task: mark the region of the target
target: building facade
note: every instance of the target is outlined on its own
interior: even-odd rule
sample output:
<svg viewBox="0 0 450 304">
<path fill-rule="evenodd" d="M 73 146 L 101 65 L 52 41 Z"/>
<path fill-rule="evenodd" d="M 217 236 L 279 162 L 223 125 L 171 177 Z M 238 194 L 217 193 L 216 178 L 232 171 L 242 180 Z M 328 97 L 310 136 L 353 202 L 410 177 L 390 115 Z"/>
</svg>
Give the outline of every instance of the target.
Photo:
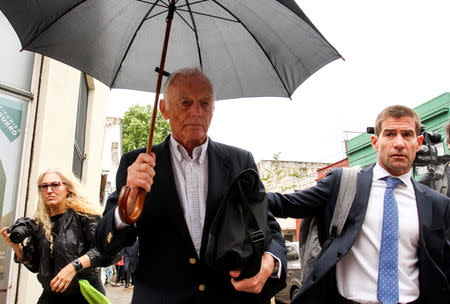
<svg viewBox="0 0 450 304">
<path fill-rule="evenodd" d="M 101 193 L 103 193 L 102 201 L 104 205 L 108 197 L 112 192 L 116 190 L 116 175 L 122 154 L 122 128 L 123 122 L 122 118 L 116 117 L 106 117 L 105 128 L 105 132 L 102 159 L 102 184 Z"/>
</svg>

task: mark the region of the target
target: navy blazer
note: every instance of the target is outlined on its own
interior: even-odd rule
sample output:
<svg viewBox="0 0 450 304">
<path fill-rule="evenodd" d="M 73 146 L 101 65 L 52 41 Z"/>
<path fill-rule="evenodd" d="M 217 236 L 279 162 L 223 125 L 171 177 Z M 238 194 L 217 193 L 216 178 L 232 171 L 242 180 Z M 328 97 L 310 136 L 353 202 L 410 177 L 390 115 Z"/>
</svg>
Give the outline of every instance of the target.
<svg viewBox="0 0 450 304">
<path fill-rule="evenodd" d="M 269 279 L 260 295 L 238 292 L 232 287 L 229 275 L 217 272 L 204 263 L 204 256 L 210 229 L 224 195 L 240 172 L 248 168 L 257 169 L 252 156 L 248 151 L 209 140 L 208 149 L 208 189 L 206 211 L 200 255 L 198 256 L 191 239 L 184 216 L 183 209 L 178 196 L 171 161 L 169 137 L 161 144 L 155 146 L 151 149 L 156 155 L 155 177 L 151 190 L 146 196 L 143 213 L 135 225 L 119 231 L 114 228 L 114 212 L 120 190 L 126 184 L 127 169 L 136 159 L 139 154 L 145 152 L 144 148 L 132 151 L 123 155 L 118 169 L 116 185 L 117 189 L 108 199 L 104 216 L 98 225 L 96 237 L 99 250 L 104 253 L 115 252 L 126 246 L 130 246 L 139 235 L 139 261 L 136 274 L 136 284 L 133 296 L 133 303 L 228 303 L 252 303 L 265 302 L 285 285 L 285 270 L 280 279 Z M 269 225 L 272 232 L 272 240 L 267 249 L 282 261 L 283 270 L 286 269 L 286 250 L 280 228 L 273 216 L 269 214 Z"/>
<path fill-rule="evenodd" d="M 450 199 L 425 186 L 413 181 L 419 217 L 419 271 L 420 299 L 427 303 L 450 303 L 450 244 L 449 240 L 450 232 Z M 336 291 L 335 265 L 352 247 L 361 229 L 366 213 L 373 175 L 373 166 L 359 172 L 357 180 L 357 191 L 346 223 L 340 235 L 329 247 L 318 260 L 316 265 L 292 303 L 333 303 Z M 278 217 L 286 217 L 303 218 L 311 216 L 316 216 L 318 220 L 319 232 L 319 240 L 324 241 L 327 235 L 337 198 L 342 170 L 334 170 L 315 186 L 300 192 L 284 195 L 273 193 L 268 193 L 269 207 L 272 213 Z"/>
</svg>

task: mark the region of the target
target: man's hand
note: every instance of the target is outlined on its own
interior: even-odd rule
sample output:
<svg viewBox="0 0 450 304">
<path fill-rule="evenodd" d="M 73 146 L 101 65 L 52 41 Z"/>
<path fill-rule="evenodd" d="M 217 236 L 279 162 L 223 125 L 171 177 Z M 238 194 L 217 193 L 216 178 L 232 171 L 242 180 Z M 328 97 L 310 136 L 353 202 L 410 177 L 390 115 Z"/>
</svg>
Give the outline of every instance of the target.
<svg viewBox="0 0 450 304">
<path fill-rule="evenodd" d="M 243 279 L 239 281 L 235 279 L 240 276 L 240 270 L 230 271 L 231 281 L 232 284 L 237 291 L 240 291 L 257 294 L 261 292 L 267 280 L 272 273 L 275 265 L 274 257 L 268 253 L 264 253 L 262 257 L 261 266 L 260 271 L 254 276 L 250 278 Z"/>
<path fill-rule="evenodd" d="M 145 153 L 141 153 L 136 160 L 132 165 L 128 167 L 127 172 L 127 184 L 131 189 L 129 197 L 137 198 L 137 194 L 140 187 L 147 192 L 150 192 L 153 182 L 153 178 L 155 174 L 154 168 L 156 160 L 156 157 L 154 153 L 151 153 L 151 155 Z"/>
</svg>

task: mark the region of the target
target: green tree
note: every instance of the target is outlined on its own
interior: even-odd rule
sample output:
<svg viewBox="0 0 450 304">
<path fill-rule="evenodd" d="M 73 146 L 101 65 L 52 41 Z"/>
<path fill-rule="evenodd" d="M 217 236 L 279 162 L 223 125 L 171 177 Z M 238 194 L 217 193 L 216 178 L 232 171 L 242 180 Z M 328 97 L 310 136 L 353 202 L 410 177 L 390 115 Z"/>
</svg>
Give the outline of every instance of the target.
<svg viewBox="0 0 450 304">
<path fill-rule="evenodd" d="M 152 114 L 152 105 L 142 106 L 137 104 L 130 107 L 125 113 L 123 119 L 123 135 L 122 152 L 125 153 L 134 149 L 148 146 L 147 145 L 148 137 Z M 171 133 L 169 124 L 158 110 L 157 117 L 156 117 L 153 141 L 154 145 L 160 143 Z"/>
</svg>

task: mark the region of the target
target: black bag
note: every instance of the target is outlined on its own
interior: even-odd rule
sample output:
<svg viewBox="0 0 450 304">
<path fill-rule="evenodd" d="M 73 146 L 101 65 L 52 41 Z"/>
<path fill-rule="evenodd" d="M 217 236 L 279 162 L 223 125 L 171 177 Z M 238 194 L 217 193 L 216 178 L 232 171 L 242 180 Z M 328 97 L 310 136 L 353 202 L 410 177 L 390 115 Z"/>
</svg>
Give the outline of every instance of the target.
<svg viewBox="0 0 450 304">
<path fill-rule="evenodd" d="M 211 267 L 221 272 L 228 274 L 230 270 L 235 270 L 242 269 L 239 279 L 251 277 L 255 275 L 259 272 L 261 264 L 261 258 L 271 239 L 271 233 L 267 223 L 268 209 L 267 199 L 257 172 L 252 169 L 247 169 L 240 173 L 228 191 L 223 200 L 211 228 L 205 255 L 205 261 Z"/>
</svg>

